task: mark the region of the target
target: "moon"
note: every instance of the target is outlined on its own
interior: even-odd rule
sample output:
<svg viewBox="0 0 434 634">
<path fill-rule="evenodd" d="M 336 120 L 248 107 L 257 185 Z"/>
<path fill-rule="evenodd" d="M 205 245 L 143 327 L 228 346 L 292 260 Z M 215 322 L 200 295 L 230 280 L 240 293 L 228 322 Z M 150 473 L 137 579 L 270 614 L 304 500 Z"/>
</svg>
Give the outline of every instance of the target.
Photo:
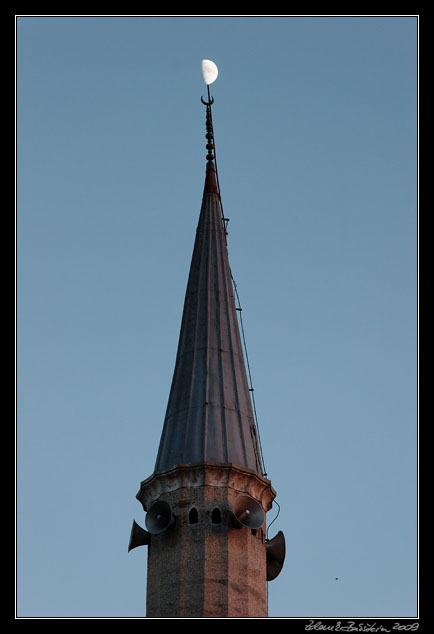
<svg viewBox="0 0 434 634">
<path fill-rule="evenodd" d="M 202 62 L 202 71 L 204 80 L 207 85 L 211 84 L 217 79 L 218 73 L 218 69 L 215 63 L 210 60 L 203 59 Z"/>
</svg>

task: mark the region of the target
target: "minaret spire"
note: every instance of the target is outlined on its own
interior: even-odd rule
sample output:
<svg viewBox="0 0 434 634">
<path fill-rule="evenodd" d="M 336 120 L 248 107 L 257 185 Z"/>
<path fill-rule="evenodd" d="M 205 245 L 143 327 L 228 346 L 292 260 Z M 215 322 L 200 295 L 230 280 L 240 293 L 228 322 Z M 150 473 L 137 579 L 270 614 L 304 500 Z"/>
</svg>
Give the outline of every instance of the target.
<svg viewBox="0 0 434 634">
<path fill-rule="evenodd" d="M 223 215 L 218 177 L 211 106 L 214 101 L 209 92 L 209 85 L 217 76 L 217 67 L 207 59 L 202 62 L 209 100 L 201 99 L 206 107 L 206 176 L 187 286 L 175 365 L 157 457 L 153 474 L 142 482 L 137 497 L 146 513 L 146 531 L 134 521 L 128 550 L 141 545 L 148 545 L 147 616 L 152 618 L 267 617 L 267 582 L 279 574 L 284 559 L 284 539 L 280 532 L 273 540 L 267 540 L 265 513 L 271 509 L 276 493 L 264 473 L 247 378 L 227 249 L 225 220 Z"/>
<path fill-rule="evenodd" d="M 214 98 L 201 99 L 206 107 L 206 175 L 202 203 L 188 281 L 174 374 L 155 469 L 161 471 L 180 463 L 200 463 L 209 461 L 235 464 L 263 475 L 258 438 L 247 379 L 226 242 L 226 231 L 221 210 L 221 201 L 216 170 L 215 147 L 211 108 Z"/>
</svg>

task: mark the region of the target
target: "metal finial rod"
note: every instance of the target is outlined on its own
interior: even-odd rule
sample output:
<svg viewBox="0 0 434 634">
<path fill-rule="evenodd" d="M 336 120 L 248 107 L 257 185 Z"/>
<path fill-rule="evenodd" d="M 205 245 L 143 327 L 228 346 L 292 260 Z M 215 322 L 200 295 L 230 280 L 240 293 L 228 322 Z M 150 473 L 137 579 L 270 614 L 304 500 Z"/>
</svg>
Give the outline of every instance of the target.
<svg viewBox="0 0 434 634">
<path fill-rule="evenodd" d="M 207 104 L 206 113 L 206 136 L 207 142 L 206 147 L 208 151 L 207 157 L 207 161 L 215 161 L 215 149 L 213 128 L 212 121 L 211 106 Z"/>
<path fill-rule="evenodd" d="M 214 102 L 214 98 L 210 95 L 210 84 L 214 82 L 218 75 L 218 69 L 214 62 L 210 60 L 202 60 L 202 71 L 204 80 L 207 86 L 208 101 L 205 101 L 203 97 L 201 97 L 202 104 L 206 105 L 207 111 L 206 115 L 207 119 L 207 132 L 206 137 L 208 141 L 206 148 L 208 149 L 207 161 L 213 161 L 214 163 L 217 187 L 217 191 L 219 199 L 222 221 L 225 228 L 225 234 L 227 234 L 226 227 L 226 221 L 223 209 L 219 180 L 214 135 L 212 120 L 212 113 L 211 106 Z"/>
</svg>

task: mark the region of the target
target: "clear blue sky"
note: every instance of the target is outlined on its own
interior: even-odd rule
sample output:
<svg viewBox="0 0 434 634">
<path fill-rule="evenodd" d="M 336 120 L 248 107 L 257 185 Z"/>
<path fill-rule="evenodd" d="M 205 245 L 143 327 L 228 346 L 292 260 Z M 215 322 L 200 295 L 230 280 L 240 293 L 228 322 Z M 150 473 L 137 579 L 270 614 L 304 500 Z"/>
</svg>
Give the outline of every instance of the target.
<svg viewBox="0 0 434 634">
<path fill-rule="evenodd" d="M 135 497 L 141 480 L 152 475 L 173 371 L 183 302 L 205 174 L 205 109 L 199 98 L 206 93 L 200 66 L 203 57 L 216 62 L 220 76 L 211 87 L 218 166 L 225 215 L 230 218 L 228 241 L 230 262 L 240 295 L 266 469 L 282 509 L 269 534 L 284 530 L 288 552 L 282 574 L 268 586 L 270 617 L 415 617 L 417 611 L 417 17 L 157 17 L 18 17 L 17 22 L 17 611 L 19 617 L 144 617 L 147 549 L 127 550 L 132 519 L 144 524 L 144 512 Z"/>
</svg>

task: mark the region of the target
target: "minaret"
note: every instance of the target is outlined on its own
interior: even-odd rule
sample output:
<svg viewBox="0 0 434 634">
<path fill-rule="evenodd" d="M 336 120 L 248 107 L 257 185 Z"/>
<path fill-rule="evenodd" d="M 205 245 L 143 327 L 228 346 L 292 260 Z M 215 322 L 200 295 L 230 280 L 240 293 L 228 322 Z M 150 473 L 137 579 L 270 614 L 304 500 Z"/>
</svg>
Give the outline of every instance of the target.
<svg viewBox="0 0 434 634">
<path fill-rule="evenodd" d="M 285 545 L 281 531 L 273 540 L 267 541 L 265 515 L 270 509 L 276 494 L 264 472 L 245 366 L 226 242 L 226 225 L 222 210 L 216 163 L 209 84 L 207 101 L 202 100 L 206 108 L 206 171 L 203 195 L 186 292 L 176 361 L 154 473 L 142 482 L 137 497 L 146 513 L 146 531 L 134 522 L 128 550 L 140 545 L 148 545 L 147 596 L 147 618 L 267 617 L 267 580 L 275 579 L 283 564 Z"/>
</svg>

